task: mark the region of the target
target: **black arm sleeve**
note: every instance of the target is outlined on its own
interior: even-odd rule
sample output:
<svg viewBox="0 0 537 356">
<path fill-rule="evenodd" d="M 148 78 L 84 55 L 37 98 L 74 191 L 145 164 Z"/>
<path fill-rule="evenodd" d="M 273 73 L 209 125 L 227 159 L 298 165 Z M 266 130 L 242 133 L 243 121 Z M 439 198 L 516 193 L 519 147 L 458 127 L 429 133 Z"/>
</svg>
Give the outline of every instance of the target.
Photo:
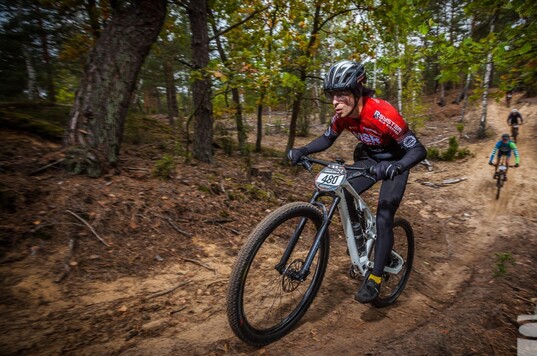
<svg viewBox="0 0 537 356">
<path fill-rule="evenodd" d="M 321 136 L 315 139 L 305 146 L 303 147 L 307 150 L 307 154 L 310 154 L 323 151 L 329 148 L 335 141 L 338 136 L 334 134 L 329 130 L 328 129 L 326 133 Z"/>
<path fill-rule="evenodd" d="M 426 158 L 427 152 L 425 148 L 411 130 L 405 136 L 404 140 L 400 144 L 404 151 L 405 152 L 402 158 L 398 162 L 402 167 L 402 171 L 406 171 L 413 167 Z"/>
</svg>

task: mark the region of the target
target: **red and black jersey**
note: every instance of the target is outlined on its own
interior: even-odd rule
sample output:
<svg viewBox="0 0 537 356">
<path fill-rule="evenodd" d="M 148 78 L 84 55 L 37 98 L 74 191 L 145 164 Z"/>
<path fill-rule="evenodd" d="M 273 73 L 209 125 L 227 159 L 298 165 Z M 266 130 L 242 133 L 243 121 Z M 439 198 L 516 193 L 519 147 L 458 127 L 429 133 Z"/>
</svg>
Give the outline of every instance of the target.
<svg viewBox="0 0 537 356">
<path fill-rule="evenodd" d="M 364 97 L 364 104 L 359 119 L 355 119 L 348 117 L 340 117 L 336 115 L 332 120 L 330 127 L 331 131 L 338 136 L 345 129 L 349 131 L 367 146 L 386 146 L 391 144 L 395 141 L 401 143 L 409 129 L 406 123 L 394 107 L 386 101 L 375 98 Z"/>
<path fill-rule="evenodd" d="M 368 97 L 364 97 L 364 104 L 358 119 L 347 117 L 334 116 L 330 125 L 325 135 L 338 137 L 345 129 L 350 132 L 359 140 L 364 143 L 369 155 L 373 157 L 378 156 L 382 159 L 386 154 L 390 154 L 391 158 L 399 158 L 404 154 L 405 148 L 409 148 L 416 143 L 415 137 L 409 129 L 407 124 L 395 108 L 385 100 Z"/>
<path fill-rule="evenodd" d="M 393 106 L 384 100 L 368 97 L 363 97 L 364 103 L 359 118 L 341 117 L 337 115 L 333 118 L 330 125 L 323 135 L 304 146 L 305 154 L 323 151 L 332 145 L 344 130 L 350 131 L 364 145 L 367 156 L 377 161 L 386 160 L 396 160 L 407 169 L 415 165 L 426 157 L 426 151 L 399 113 Z"/>
</svg>

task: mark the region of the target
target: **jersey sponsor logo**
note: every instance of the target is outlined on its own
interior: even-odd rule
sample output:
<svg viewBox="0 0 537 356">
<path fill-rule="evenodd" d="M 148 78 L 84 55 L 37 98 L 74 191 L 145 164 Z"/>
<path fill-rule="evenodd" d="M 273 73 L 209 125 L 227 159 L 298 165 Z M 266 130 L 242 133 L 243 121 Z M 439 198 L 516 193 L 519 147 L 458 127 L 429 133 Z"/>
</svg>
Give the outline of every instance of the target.
<svg viewBox="0 0 537 356">
<path fill-rule="evenodd" d="M 409 135 L 405 137 L 402 143 L 403 147 L 408 148 L 406 149 L 414 147 L 416 145 L 417 141 L 416 137 L 413 135 Z"/>
<path fill-rule="evenodd" d="M 373 115 L 373 117 L 385 125 L 390 129 L 396 134 L 398 135 L 402 132 L 402 128 L 390 119 L 381 114 L 377 109 Z"/>
<path fill-rule="evenodd" d="M 377 136 L 381 136 L 382 135 L 381 132 L 378 131 L 372 128 L 365 127 L 364 126 L 363 131 L 366 132 L 372 133 Z"/>
<path fill-rule="evenodd" d="M 364 133 L 360 133 L 359 132 L 358 137 L 361 141 L 367 145 L 379 145 L 381 144 L 381 140 L 378 137 Z"/>
</svg>

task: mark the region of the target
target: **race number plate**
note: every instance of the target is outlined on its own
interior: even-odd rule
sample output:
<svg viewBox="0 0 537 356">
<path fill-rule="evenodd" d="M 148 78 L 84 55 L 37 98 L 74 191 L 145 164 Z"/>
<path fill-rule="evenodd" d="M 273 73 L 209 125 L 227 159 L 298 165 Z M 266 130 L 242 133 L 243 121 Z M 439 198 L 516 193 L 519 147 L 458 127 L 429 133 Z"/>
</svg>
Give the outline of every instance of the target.
<svg viewBox="0 0 537 356">
<path fill-rule="evenodd" d="M 343 182 L 345 178 L 345 171 L 332 169 L 333 168 L 325 168 L 318 174 L 315 180 L 315 185 L 321 190 L 327 191 L 331 191 L 337 189 Z"/>
</svg>

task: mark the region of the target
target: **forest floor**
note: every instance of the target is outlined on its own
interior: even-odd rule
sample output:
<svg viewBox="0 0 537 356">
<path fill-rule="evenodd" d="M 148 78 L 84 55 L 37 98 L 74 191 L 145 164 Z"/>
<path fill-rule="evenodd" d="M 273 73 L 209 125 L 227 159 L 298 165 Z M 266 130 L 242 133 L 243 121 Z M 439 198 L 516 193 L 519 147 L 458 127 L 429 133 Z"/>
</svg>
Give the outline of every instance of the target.
<svg viewBox="0 0 537 356">
<path fill-rule="evenodd" d="M 237 339 L 229 328 L 226 315 L 226 287 L 231 268 L 250 231 L 269 212 L 289 201 L 306 200 L 311 193 L 313 176 L 304 170 L 281 166 L 278 158 L 253 154 L 249 161 L 217 152 L 215 164 L 179 164 L 171 181 L 152 178 L 151 169 L 161 156 L 158 144 L 124 144 L 119 174 L 111 172 L 98 180 L 66 174 L 55 166 L 35 172 L 62 157 L 60 144 L 17 130 L 1 128 L 0 170 L 0 354 L 67 355 L 217 355 L 225 354 L 280 355 L 394 354 L 401 355 L 516 355 L 519 332 L 518 316 L 534 314 L 537 302 L 537 198 L 537 181 L 534 177 L 537 167 L 537 100 L 515 97 L 514 105 L 525 117 L 518 142 L 521 159 L 521 167 L 509 170 L 509 179 L 497 200 L 492 168 L 487 163 L 493 145 L 508 128 L 505 122 L 509 111 L 503 103 L 491 102 L 488 109 L 489 139 L 460 138 L 461 147 L 468 148 L 473 155 L 452 162 L 434 161 L 431 169 L 421 164 L 413 169 L 399 214 L 413 223 L 416 240 L 414 268 L 406 288 L 394 306 L 381 309 L 352 300 L 359 283 L 348 277 L 349 262 L 339 222 L 331 226 L 332 247 L 328 270 L 316 300 L 294 332 L 262 349 L 249 346 Z M 445 150 L 449 136 L 460 136 L 455 127 L 461 107 L 453 104 L 431 107 L 432 119 L 416 130 L 424 145 Z M 331 149 L 318 156 L 326 158 L 351 157 L 354 144 L 350 135 L 344 135 Z M 287 141 L 285 134 L 266 136 L 263 144 L 283 151 Z M 299 138 L 297 145 L 307 142 L 323 131 L 317 126 L 309 138 Z M 374 202 L 378 185 L 364 195 L 367 201 Z M 467 136 L 473 136 L 477 125 L 467 124 Z M 250 175 L 252 166 L 260 169 L 261 175 Z M 476 123 L 477 112 L 468 116 Z"/>
</svg>

